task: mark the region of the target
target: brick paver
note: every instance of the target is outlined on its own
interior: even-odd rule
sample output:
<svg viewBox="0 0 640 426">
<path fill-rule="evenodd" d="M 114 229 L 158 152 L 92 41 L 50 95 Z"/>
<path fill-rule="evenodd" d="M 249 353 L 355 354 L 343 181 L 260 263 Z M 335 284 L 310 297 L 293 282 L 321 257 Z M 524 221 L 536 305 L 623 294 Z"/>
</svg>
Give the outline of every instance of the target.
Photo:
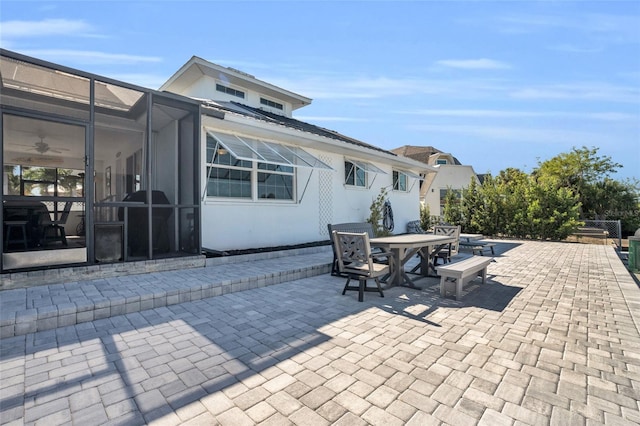
<svg viewBox="0 0 640 426">
<path fill-rule="evenodd" d="M 326 274 L 265 287 L 140 310 L 139 301 L 123 299 L 112 307 L 131 305 L 132 313 L 103 317 L 64 327 L 64 308 L 55 311 L 61 327 L 0 339 L 0 423 L 5 424 L 148 424 L 330 424 L 493 425 L 536 424 L 578 425 L 597 424 L 637 424 L 640 419 L 640 335 L 637 325 L 638 287 L 611 247 L 574 244 L 511 241 L 498 243 L 499 254 L 489 268 L 490 281 L 484 286 L 472 283 L 460 301 L 440 298 L 437 279 L 421 279 L 422 292 L 399 287 L 385 291 L 385 298 L 367 292 L 364 303 L 358 303 L 356 292 L 340 295 L 345 280 Z M 193 270 L 180 279 L 201 279 Z"/>
</svg>

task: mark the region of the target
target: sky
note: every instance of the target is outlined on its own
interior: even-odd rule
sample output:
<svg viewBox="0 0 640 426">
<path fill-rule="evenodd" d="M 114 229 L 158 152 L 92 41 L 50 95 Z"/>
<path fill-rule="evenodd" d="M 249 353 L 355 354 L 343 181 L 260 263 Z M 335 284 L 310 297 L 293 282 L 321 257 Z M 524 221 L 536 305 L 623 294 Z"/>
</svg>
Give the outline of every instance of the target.
<svg viewBox="0 0 640 426">
<path fill-rule="evenodd" d="M 612 1 L 303 1 L 60 1 L 1 0 L 0 5 L 0 47 L 73 68 L 156 89 L 194 55 L 220 65 L 233 67 L 277 86 L 313 99 L 312 105 L 296 110 L 293 117 L 389 150 L 405 145 L 430 146 L 452 154 L 477 172 L 497 174 L 510 166 L 530 173 L 540 162 L 579 147 L 598 148 L 598 153 L 622 165 L 613 179 L 640 178 L 640 0 Z"/>
</svg>

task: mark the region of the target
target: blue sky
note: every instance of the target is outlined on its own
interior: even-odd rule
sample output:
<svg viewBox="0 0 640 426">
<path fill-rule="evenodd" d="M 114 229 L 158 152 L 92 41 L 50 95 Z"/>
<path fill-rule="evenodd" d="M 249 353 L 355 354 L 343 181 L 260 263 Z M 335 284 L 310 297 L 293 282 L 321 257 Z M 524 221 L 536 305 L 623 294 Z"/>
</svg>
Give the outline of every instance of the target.
<svg viewBox="0 0 640 426">
<path fill-rule="evenodd" d="M 600 153 L 623 165 L 614 178 L 640 178 L 640 1 L 410 1 L 322 1 L 231 1 L 94 1 L 52 2 L 2 0 L 0 7 L 0 45 L 4 48 L 78 69 L 156 89 L 193 55 L 247 72 L 263 80 L 313 99 L 312 104 L 295 112 L 294 117 L 390 150 L 403 145 L 430 145 L 456 156 L 462 163 L 472 165 L 477 173 L 496 173 L 510 166 L 529 171 L 539 162 L 576 147 L 598 147 Z"/>
</svg>

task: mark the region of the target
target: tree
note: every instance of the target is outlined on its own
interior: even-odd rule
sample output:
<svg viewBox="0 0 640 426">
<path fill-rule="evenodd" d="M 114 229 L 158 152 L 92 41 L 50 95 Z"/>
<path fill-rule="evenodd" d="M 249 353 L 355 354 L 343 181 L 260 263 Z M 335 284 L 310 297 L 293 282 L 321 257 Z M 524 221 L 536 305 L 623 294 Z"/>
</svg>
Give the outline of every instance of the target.
<svg viewBox="0 0 640 426">
<path fill-rule="evenodd" d="M 531 229 L 531 236 L 535 238 L 561 240 L 567 238 L 580 224 L 579 219 L 579 215 L 580 204 L 577 200 L 577 196 L 572 193 L 572 191 L 566 188 L 557 188 L 551 183 L 545 182 L 529 186 L 530 200 L 527 210 L 527 218 L 530 223 Z"/>
<path fill-rule="evenodd" d="M 597 211 L 594 196 L 594 186 L 614 173 L 622 166 L 612 161 L 611 157 L 598 155 L 599 148 L 591 148 L 583 147 L 579 149 L 574 147 L 570 153 L 562 153 L 546 161 L 540 163 L 533 173 L 539 183 L 551 184 L 558 188 L 567 188 L 577 195 L 580 202 L 583 218 L 592 218 L 596 214 L 603 213 Z"/>
<path fill-rule="evenodd" d="M 445 222 L 451 225 L 461 225 L 463 220 L 462 218 L 461 199 L 461 192 L 448 188 L 445 198 L 445 204 L 443 213 L 443 217 Z"/>
<path fill-rule="evenodd" d="M 589 149 L 585 147 L 578 149 L 574 147 L 571 152 L 560 154 L 546 161 L 539 163 L 538 168 L 534 170 L 533 174 L 537 182 L 543 184 L 550 184 L 558 188 L 565 188 L 570 190 L 576 195 L 581 207 L 580 211 L 582 219 L 600 219 L 621 220 L 625 233 L 631 233 L 640 223 L 640 219 L 638 213 L 638 203 L 640 192 L 640 183 L 636 180 L 617 181 L 609 177 L 623 166 L 614 162 L 610 157 L 598 155 L 598 148 Z"/>
<path fill-rule="evenodd" d="M 490 174 L 486 174 L 479 192 L 481 199 L 471 217 L 471 226 L 488 236 L 493 236 L 504 233 L 502 222 L 502 198 L 495 178 Z"/>
<path fill-rule="evenodd" d="M 530 176 L 518 169 L 512 168 L 508 168 L 500 172 L 496 180 L 502 203 L 502 214 L 503 232 L 507 235 L 524 238 L 531 234 L 531 224 L 527 214 L 527 210 L 530 200 L 530 193 L 529 188 L 531 184 L 531 180 Z"/>
<path fill-rule="evenodd" d="M 381 188 L 380 192 L 376 198 L 372 202 L 370 206 L 370 216 L 365 220 L 373 225 L 374 236 L 379 237 L 387 236 L 391 233 L 384 227 L 383 221 L 384 217 L 384 205 L 387 196 L 387 192 L 385 188 Z"/>
<path fill-rule="evenodd" d="M 433 224 L 432 218 L 430 212 L 429 206 L 423 203 L 420 207 L 420 224 L 421 228 L 425 231 L 430 230 Z"/>
<path fill-rule="evenodd" d="M 465 232 L 474 233 L 481 232 L 472 220 L 474 215 L 482 206 L 482 197 L 480 193 L 480 188 L 474 175 L 470 180 L 469 186 L 463 190 L 463 201 L 461 207 L 462 221 L 462 228 Z"/>
</svg>

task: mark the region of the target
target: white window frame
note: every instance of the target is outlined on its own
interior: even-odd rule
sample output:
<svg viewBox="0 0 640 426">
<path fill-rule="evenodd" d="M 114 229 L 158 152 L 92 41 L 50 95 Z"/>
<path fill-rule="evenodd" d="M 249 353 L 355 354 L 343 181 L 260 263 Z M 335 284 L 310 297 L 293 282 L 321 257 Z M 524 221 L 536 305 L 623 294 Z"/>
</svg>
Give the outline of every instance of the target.
<svg viewBox="0 0 640 426">
<path fill-rule="evenodd" d="M 393 191 L 402 192 L 409 192 L 409 187 L 408 182 L 409 176 L 404 172 L 397 170 L 392 170 L 392 185 Z M 404 183 L 404 188 L 400 187 L 402 180 Z"/>
<path fill-rule="evenodd" d="M 271 164 L 269 163 L 262 163 L 255 161 L 251 161 L 251 167 L 229 165 L 216 163 L 215 158 L 219 155 L 228 155 L 240 162 L 249 162 L 249 160 L 239 159 L 222 147 L 216 142 L 214 149 L 214 156 L 207 155 L 206 164 L 207 178 L 205 184 L 205 190 L 206 198 L 212 200 L 229 200 L 250 202 L 273 202 L 296 203 L 297 197 L 296 191 L 297 185 L 297 175 L 295 167 L 282 165 L 274 165 L 281 170 L 269 170 L 268 166 L 261 168 L 259 164 Z M 219 195 L 210 195 L 209 190 L 210 168 L 232 170 L 236 170 L 250 173 L 250 183 L 251 193 L 249 197 L 238 197 Z M 274 175 L 291 176 L 291 198 L 283 198 L 261 197 L 259 194 L 259 174 Z"/>
<path fill-rule="evenodd" d="M 277 102 L 262 96 L 260 96 L 260 102 L 261 106 L 265 106 L 271 109 L 273 109 L 279 111 L 284 111 L 284 107 L 285 108 L 283 103 Z"/>
<path fill-rule="evenodd" d="M 235 97 L 242 99 L 246 99 L 246 92 L 220 83 L 216 83 L 216 91 Z M 224 88 L 226 90 L 220 90 L 220 88 Z M 239 96 L 240 93 L 243 96 Z M 228 93 L 231 91 L 233 93 Z"/>
<path fill-rule="evenodd" d="M 345 177 L 344 182 L 345 186 L 356 188 L 367 188 L 368 176 L 368 172 L 363 168 L 359 166 L 356 162 L 349 160 L 345 159 L 344 163 L 345 165 Z M 358 174 L 359 171 L 363 173 L 363 178 L 359 183 Z M 351 166 L 349 172 L 347 172 L 347 166 L 349 163 Z M 349 183 L 349 179 L 353 175 L 353 183 Z"/>
</svg>

